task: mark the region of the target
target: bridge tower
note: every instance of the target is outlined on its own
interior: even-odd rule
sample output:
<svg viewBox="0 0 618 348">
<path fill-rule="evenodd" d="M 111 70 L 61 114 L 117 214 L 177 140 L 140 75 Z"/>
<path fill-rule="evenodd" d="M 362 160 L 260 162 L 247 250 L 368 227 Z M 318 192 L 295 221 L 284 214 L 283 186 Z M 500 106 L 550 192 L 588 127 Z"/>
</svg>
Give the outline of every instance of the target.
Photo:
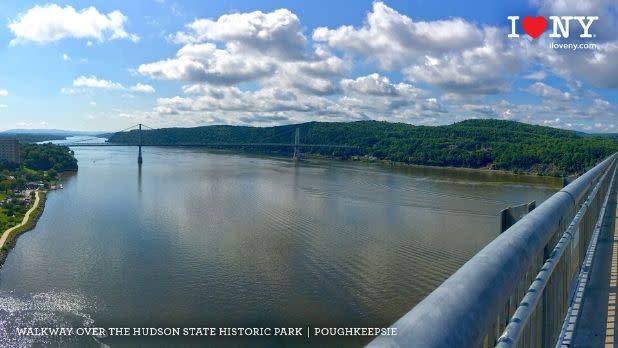
<svg viewBox="0 0 618 348">
<path fill-rule="evenodd" d="M 138 154 L 138 165 L 140 165 L 143 163 L 142 152 L 142 125 L 140 122 L 138 130 L 139 134 Z"/>
<path fill-rule="evenodd" d="M 300 156 L 299 143 L 299 128 L 296 128 L 295 134 L 294 145 L 294 149 L 293 160 L 296 161 L 300 160 Z"/>
</svg>

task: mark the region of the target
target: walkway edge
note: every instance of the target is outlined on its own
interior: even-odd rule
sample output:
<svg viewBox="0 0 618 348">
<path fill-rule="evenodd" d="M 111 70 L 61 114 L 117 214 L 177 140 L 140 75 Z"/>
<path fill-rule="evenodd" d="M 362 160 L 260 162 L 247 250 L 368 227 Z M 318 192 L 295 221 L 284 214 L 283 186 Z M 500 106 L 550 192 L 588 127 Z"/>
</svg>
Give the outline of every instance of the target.
<svg viewBox="0 0 618 348">
<path fill-rule="evenodd" d="M 606 212 L 607 205 L 611 194 L 615 194 L 614 181 L 618 168 L 614 169 L 608 191 L 604 199 L 604 203 L 598 218 L 596 226 L 586 253 L 583 264 L 578 276 L 577 285 L 570 301 L 570 305 L 563 323 L 562 329 L 556 344 L 556 348 L 568 348 L 573 344 L 573 340 L 576 327 L 582 305 L 583 299 L 590 275 L 593 260 L 596 253 L 596 249 L 599 236 L 603 223 Z"/>
</svg>

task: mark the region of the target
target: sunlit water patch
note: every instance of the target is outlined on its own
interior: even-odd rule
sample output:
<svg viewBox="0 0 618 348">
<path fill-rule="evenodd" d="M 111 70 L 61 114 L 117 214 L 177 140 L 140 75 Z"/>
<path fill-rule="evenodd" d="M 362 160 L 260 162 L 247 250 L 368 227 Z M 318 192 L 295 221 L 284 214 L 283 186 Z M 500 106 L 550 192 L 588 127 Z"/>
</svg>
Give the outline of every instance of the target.
<svg viewBox="0 0 618 348">
<path fill-rule="evenodd" d="M 70 345 L 80 346 L 84 344 L 98 346 L 100 345 L 99 338 L 90 336 L 84 337 L 54 335 L 39 329 L 46 328 L 79 328 L 90 327 L 95 323 L 91 316 L 97 309 L 96 303 L 82 294 L 57 291 L 53 291 L 20 296 L 10 292 L 0 291 L 0 335 L 2 339 L 0 345 L 4 347 L 25 347 L 57 345 L 65 346 Z M 36 330 L 34 335 L 29 329 Z"/>
</svg>

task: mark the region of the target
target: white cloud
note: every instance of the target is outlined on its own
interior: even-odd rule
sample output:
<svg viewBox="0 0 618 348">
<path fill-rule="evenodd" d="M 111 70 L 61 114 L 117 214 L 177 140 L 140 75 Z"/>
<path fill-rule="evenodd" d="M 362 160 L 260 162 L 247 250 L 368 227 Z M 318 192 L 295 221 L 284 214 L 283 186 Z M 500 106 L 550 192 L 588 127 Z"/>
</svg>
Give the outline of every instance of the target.
<svg viewBox="0 0 618 348">
<path fill-rule="evenodd" d="M 420 116 L 436 116 L 447 111 L 445 107 L 435 98 L 431 96 L 428 92 L 406 83 L 392 84 L 389 79 L 376 73 L 354 79 L 343 79 L 341 83 L 344 95 L 338 102 L 353 112 L 362 112 L 369 118 L 387 119 L 411 120 Z"/>
<path fill-rule="evenodd" d="M 153 93 L 156 91 L 155 90 L 151 85 L 139 83 L 129 88 L 131 91 L 143 93 Z"/>
<path fill-rule="evenodd" d="M 8 96 L 9 93 L 8 92 L 6 89 L 0 89 L 0 97 L 7 96 Z"/>
<path fill-rule="evenodd" d="M 509 80 L 512 76 L 522 70 L 526 63 L 528 49 L 524 44 L 518 45 L 507 42 L 503 31 L 492 27 L 487 27 L 483 29 L 484 37 L 481 45 L 446 54 L 436 57 L 425 57 L 424 62 L 413 64 L 403 70 L 409 80 L 414 81 L 419 80 L 439 87 L 447 91 L 464 94 L 495 94 L 505 92 L 510 89 Z"/>
<path fill-rule="evenodd" d="M 595 37 L 585 42 L 597 44 L 597 49 L 561 50 L 548 49 L 549 39 L 544 36 L 538 46 L 537 59 L 554 73 L 568 81 L 574 79 L 584 80 L 597 87 L 611 89 L 618 88 L 618 65 L 614 63 L 618 60 L 618 41 L 615 34 L 618 30 L 618 7 L 615 1 L 609 0 L 586 1 L 566 0 L 555 1 L 543 0 L 530 0 L 532 5 L 537 7 L 540 15 L 570 15 L 581 13 L 600 17 L 593 24 L 589 31 Z M 577 25 L 571 28 L 574 36 L 581 28 Z"/>
<path fill-rule="evenodd" d="M 62 7 L 56 4 L 49 4 L 42 6 L 35 6 L 24 13 L 20 13 L 17 19 L 11 20 L 8 26 L 10 30 L 16 37 L 10 43 L 15 44 L 26 42 L 49 43 L 67 38 L 88 39 L 94 39 L 100 42 L 118 39 L 127 39 L 135 42 L 139 40 L 139 36 L 127 32 L 125 28 L 127 18 L 121 11 L 114 11 L 107 14 L 100 13 L 95 7 L 89 7 L 79 11 L 70 6 Z"/>
<path fill-rule="evenodd" d="M 474 114 L 481 115 L 488 117 L 499 117 L 498 113 L 494 107 L 488 105 L 470 104 L 466 104 L 462 105 L 463 110 L 470 112 Z"/>
<path fill-rule="evenodd" d="M 349 120 L 374 119 L 422 124 L 444 124 L 468 118 L 499 118 L 578 129 L 599 123 L 609 128 L 618 112 L 612 102 L 600 99 L 598 94 L 586 90 L 588 82 L 611 87 L 616 78 L 611 62 L 615 54 L 612 41 L 603 42 L 600 49 L 574 58 L 568 53 L 550 49 L 545 37 L 534 41 L 524 38 L 514 40 L 506 37 L 507 24 L 502 27 L 480 25 L 457 18 L 427 21 L 415 20 L 390 8 L 381 2 L 375 2 L 364 24 L 358 27 L 318 28 L 313 33 L 313 44 L 307 43 L 299 17 L 285 9 L 268 12 L 235 13 L 214 19 L 197 19 L 187 25 L 184 30 L 168 37 L 180 46 L 173 57 L 140 65 L 136 71 L 145 77 L 182 81 L 184 94 L 158 99 L 152 111 L 137 114 L 133 117 L 147 117 L 165 124 L 207 124 L 214 123 L 268 125 L 315 120 Z M 504 100 L 495 101 L 497 95 L 508 100 L 514 81 L 531 80 L 532 84 L 524 90 L 541 98 L 540 102 L 519 104 Z M 364 68 L 381 71 L 363 76 L 350 76 L 360 57 Z M 563 78 L 567 91 L 539 81 L 554 81 L 555 74 Z M 590 76 L 582 76 L 589 68 Z"/>
<path fill-rule="evenodd" d="M 140 65 L 137 70 L 141 74 L 152 78 L 183 81 L 193 83 L 207 83 L 215 85 L 228 86 L 255 81 L 268 88 L 293 88 L 310 94 L 323 95 L 334 94 L 339 91 L 338 79 L 349 69 L 343 59 L 336 56 L 320 45 L 316 45 L 311 51 L 306 48 L 306 41 L 298 17 L 285 8 L 266 13 L 258 11 L 248 13 L 236 13 L 222 16 L 215 20 L 209 19 L 198 19 L 187 25 L 187 30 L 171 36 L 175 42 L 185 44 L 177 52 L 175 57 Z"/>
<path fill-rule="evenodd" d="M 60 92 L 62 94 L 69 95 L 73 95 L 77 94 L 78 91 L 72 88 L 61 87 Z"/>
<path fill-rule="evenodd" d="M 187 44 L 204 42 L 210 40 L 222 41 L 227 42 L 228 50 L 236 52 L 241 51 L 245 52 L 252 51 L 285 59 L 294 59 L 302 57 L 306 42 L 298 17 L 287 9 L 280 9 L 267 13 L 259 11 L 247 13 L 237 13 L 222 15 L 215 21 L 208 19 L 198 19 L 186 26 L 189 31 L 176 33 L 172 38 L 175 42 Z"/>
<path fill-rule="evenodd" d="M 552 1 L 532 0 L 533 5 L 538 6 L 540 14 L 552 14 L 593 13 L 601 17 L 594 27 L 597 50 L 579 50 L 575 52 L 550 49 L 548 37 L 533 41 L 526 38 L 510 39 L 505 35 L 506 27 L 478 26 L 462 19 L 456 19 L 428 21 L 417 21 L 390 8 L 382 2 L 374 2 L 372 11 L 368 13 L 365 23 L 362 27 L 343 26 L 333 29 L 322 27 L 314 30 L 313 39 L 356 56 L 376 61 L 381 68 L 388 70 L 401 70 L 406 78 L 413 82 L 420 81 L 437 86 L 446 92 L 472 95 L 497 94 L 509 91 L 512 81 L 531 65 L 540 65 L 541 70 L 527 77 L 531 79 L 540 80 L 546 78 L 544 70 L 548 70 L 567 80 L 576 78 L 585 80 L 598 87 L 605 88 L 618 88 L 618 65 L 612 62 L 618 61 L 618 40 L 610 34 L 618 31 L 618 10 L 614 2 L 607 0 L 584 2 L 573 0 Z"/>
<path fill-rule="evenodd" d="M 545 79 L 546 77 L 547 79 L 547 74 L 546 72 L 542 70 L 537 70 L 539 71 L 532 72 L 524 76 L 524 78 L 531 80 L 535 80 L 540 81 Z"/>
<path fill-rule="evenodd" d="M 618 7 L 615 0 L 600 0 L 590 1 L 568 0 L 531 0 L 530 4 L 538 8 L 539 14 L 547 16 L 552 15 L 560 16 L 587 15 L 591 15 L 600 17 L 595 22 L 591 30 L 595 37 L 595 41 L 599 42 L 614 41 L 616 36 L 615 33 L 618 32 Z M 570 29 L 573 30 L 581 30 L 578 25 Z"/>
<path fill-rule="evenodd" d="M 350 79 L 343 79 L 341 83 L 344 89 L 349 92 L 361 94 L 384 96 L 393 96 L 398 94 L 397 88 L 391 84 L 388 78 L 383 77 L 376 73 L 360 77 L 354 80 Z"/>
<path fill-rule="evenodd" d="M 34 122 L 30 122 L 18 121 L 20 122 L 16 122 L 16 125 L 20 127 L 31 128 L 47 128 L 49 125 L 49 123 L 45 121 Z"/>
<path fill-rule="evenodd" d="M 429 21 L 416 21 L 405 15 L 398 12 L 381 2 L 374 2 L 372 11 L 368 13 L 365 24 L 359 28 L 344 26 L 334 29 L 322 27 L 314 30 L 313 39 L 357 56 L 364 57 L 377 62 L 380 67 L 387 70 L 400 70 L 408 80 L 415 82 L 420 81 L 439 87 L 446 92 L 466 94 L 495 94 L 509 91 L 508 77 L 524 68 L 528 52 L 523 40 L 518 44 L 508 41 L 501 28 L 486 26 L 480 27 L 460 18 Z"/>
<path fill-rule="evenodd" d="M 208 82 L 216 84 L 231 84 L 249 81 L 265 76 L 273 72 L 275 68 L 275 62 L 269 58 L 259 57 L 251 58 L 219 49 L 212 43 L 186 45 L 179 50 L 174 58 L 147 64 L 143 64 L 138 67 L 138 71 L 142 74 L 153 78 L 194 82 Z"/>
<path fill-rule="evenodd" d="M 563 92 L 558 89 L 548 85 L 541 82 L 536 82 L 529 87 L 528 90 L 531 93 L 546 100 L 561 101 L 568 101 L 574 98 L 569 92 Z"/>
<path fill-rule="evenodd" d="M 482 43 L 483 37 L 482 31 L 474 25 L 460 18 L 431 21 L 414 21 L 407 16 L 401 14 L 381 2 L 374 2 L 372 12 L 368 13 L 366 21 L 362 27 L 342 26 L 336 29 L 329 29 L 321 26 L 313 31 L 313 40 L 320 42 L 324 42 L 333 47 L 362 56 L 373 58 L 385 69 L 401 68 L 407 65 L 411 60 L 415 60 L 426 55 L 432 55 L 477 46 Z"/>
<path fill-rule="evenodd" d="M 329 98 L 305 89 L 291 88 L 284 84 L 270 84 L 254 91 L 245 91 L 235 86 L 216 86 L 204 83 L 187 85 L 182 88 L 186 95 L 169 98 L 159 98 L 153 112 L 160 119 L 169 120 L 172 115 L 174 120 L 181 119 L 186 122 L 198 122 L 207 118 L 229 124 L 242 124 L 269 125 L 314 120 L 333 121 L 369 119 L 376 119 L 424 123 L 447 111 L 441 103 L 427 92 L 405 83 L 392 84 L 387 78 L 376 74 L 372 74 L 354 79 L 344 79 L 341 83 L 341 96 L 337 98 Z"/>
<path fill-rule="evenodd" d="M 92 76 L 80 76 L 73 81 L 73 87 L 78 87 L 94 88 L 112 90 L 120 90 L 124 88 L 120 83 L 114 82 L 108 80 L 98 79 L 97 77 L 90 75 Z"/>
<path fill-rule="evenodd" d="M 65 61 L 71 61 L 71 57 L 68 54 L 64 53 L 63 52 L 62 59 Z"/>
<path fill-rule="evenodd" d="M 141 93 L 154 93 L 155 89 L 151 85 L 139 83 L 133 86 L 127 88 L 120 83 L 108 80 L 100 79 L 93 75 L 89 76 L 83 76 L 83 75 L 73 80 L 72 87 L 74 88 L 61 88 L 60 93 L 70 95 L 79 93 L 86 89 L 94 89 L 111 90 L 124 91 L 128 90 Z"/>
</svg>

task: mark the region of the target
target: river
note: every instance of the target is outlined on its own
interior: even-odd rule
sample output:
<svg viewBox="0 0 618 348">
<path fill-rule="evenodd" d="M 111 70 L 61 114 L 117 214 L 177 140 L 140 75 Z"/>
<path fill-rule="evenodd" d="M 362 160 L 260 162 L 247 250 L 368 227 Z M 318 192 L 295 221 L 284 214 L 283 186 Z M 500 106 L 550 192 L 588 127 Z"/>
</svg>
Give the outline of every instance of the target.
<svg viewBox="0 0 618 348">
<path fill-rule="evenodd" d="M 199 338 L 171 337 L 160 338 L 95 336 L 63 337 L 17 336 L 17 327 L 310 327 L 389 326 L 498 234 L 497 212 L 509 205 L 535 200 L 540 203 L 560 188 L 553 179 L 473 171 L 405 167 L 395 168 L 370 164 L 315 160 L 307 160 L 297 165 L 289 159 L 195 149 L 145 148 L 142 168 L 137 168 L 137 148 L 113 147 L 74 147 L 80 170 L 63 178 L 64 189 L 49 193 L 44 212 L 35 229 L 22 235 L 0 271 L 0 345 L 25 347 L 45 345 L 129 347 L 141 342 L 153 346 L 216 344 L 268 346 L 331 343 L 355 345 L 367 342 L 368 338 L 342 338 L 336 339 L 255 337 Z"/>
</svg>

